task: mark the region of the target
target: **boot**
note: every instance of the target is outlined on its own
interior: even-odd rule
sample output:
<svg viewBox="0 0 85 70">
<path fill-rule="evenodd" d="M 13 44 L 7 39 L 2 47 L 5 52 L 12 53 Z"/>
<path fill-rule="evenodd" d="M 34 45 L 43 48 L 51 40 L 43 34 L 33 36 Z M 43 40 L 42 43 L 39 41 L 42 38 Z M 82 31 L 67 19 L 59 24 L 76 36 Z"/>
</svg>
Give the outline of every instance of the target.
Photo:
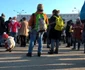
<svg viewBox="0 0 85 70">
<path fill-rule="evenodd" d="M 76 50 L 75 46 L 74 48 L 73 46 L 72 50 Z"/>
<path fill-rule="evenodd" d="M 78 49 L 77 49 L 79 52 L 80 48 L 80 43 L 78 43 Z"/>
<path fill-rule="evenodd" d="M 54 52 L 55 51 L 51 50 L 47 53 L 50 54 L 54 54 Z"/>
<path fill-rule="evenodd" d="M 85 42 L 84 44 L 84 54 L 85 52 Z"/>
<path fill-rule="evenodd" d="M 10 48 L 9 51 L 10 52 L 13 50 Z"/>
<path fill-rule="evenodd" d="M 41 55 L 41 53 L 38 53 L 38 57 L 42 56 Z"/>
<path fill-rule="evenodd" d="M 58 54 L 58 48 L 56 48 L 54 52 L 56 54 Z"/>
<path fill-rule="evenodd" d="M 68 43 L 66 47 L 70 47 L 70 43 Z"/>
<path fill-rule="evenodd" d="M 27 53 L 26 56 L 28 57 L 32 57 L 32 53 Z"/>
</svg>

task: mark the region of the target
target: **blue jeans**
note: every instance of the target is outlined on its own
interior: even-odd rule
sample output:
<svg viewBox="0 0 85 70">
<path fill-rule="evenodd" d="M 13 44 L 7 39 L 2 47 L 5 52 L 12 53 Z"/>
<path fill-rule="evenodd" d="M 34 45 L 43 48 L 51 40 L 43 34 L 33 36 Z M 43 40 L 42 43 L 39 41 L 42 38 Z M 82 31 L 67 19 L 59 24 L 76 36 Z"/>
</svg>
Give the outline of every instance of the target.
<svg viewBox="0 0 85 70">
<path fill-rule="evenodd" d="M 56 43 L 56 48 L 59 48 L 59 40 L 57 39 L 58 40 L 51 39 L 51 50 L 55 50 L 54 49 Z"/>
<path fill-rule="evenodd" d="M 1 46 L 3 42 L 4 44 L 4 40 L 1 34 L 0 36 L 0 44 Z"/>
<path fill-rule="evenodd" d="M 32 30 L 30 34 L 30 41 L 29 46 L 28 53 L 32 53 L 33 48 L 34 46 L 34 42 L 36 39 L 37 36 L 37 41 L 39 45 L 38 46 L 38 53 L 41 53 L 42 51 L 42 46 L 43 48 L 42 43 L 43 45 L 42 41 L 43 42 L 42 40 L 44 32 L 40 33 L 38 33 L 38 35 L 36 30 Z"/>
<path fill-rule="evenodd" d="M 15 42 L 16 40 L 16 32 L 10 32 L 10 36 L 14 37 Z"/>
</svg>

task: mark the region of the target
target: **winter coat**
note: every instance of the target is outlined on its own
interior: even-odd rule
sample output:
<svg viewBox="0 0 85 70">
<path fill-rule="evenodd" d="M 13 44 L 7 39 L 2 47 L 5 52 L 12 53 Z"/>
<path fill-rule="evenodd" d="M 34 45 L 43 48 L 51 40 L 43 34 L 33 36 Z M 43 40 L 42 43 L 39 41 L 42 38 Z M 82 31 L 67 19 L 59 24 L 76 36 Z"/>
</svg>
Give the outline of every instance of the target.
<svg viewBox="0 0 85 70">
<path fill-rule="evenodd" d="M 6 33 L 9 34 L 9 25 L 10 21 L 9 20 L 5 22 L 6 29 Z"/>
<path fill-rule="evenodd" d="M 14 32 L 17 33 L 19 28 L 21 27 L 20 23 L 15 20 L 12 20 L 10 24 L 9 22 L 9 26 L 10 32 Z"/>
<path fill-rule="evenodd" d="M 6 32 L 6 28 L 5 25 L 4 20 L 1 16 L 0 19 L 0 35 L 3 35 L 4 32 Z"/>
<path fill-rule="evenodd" d="M 61 37 L 61 35 L 62 31 L 58 31 L 54 29 L 54 28 L 56 24 L 56 18 L 53 16 L 52 16 L 49 21 L 49 28 L 50 26 L 49 34 L 49 38 L 52 39 L 60 39 Z"/>
<path fill-rule="evenodd" d="M 34 12 L 31 16 L 31 17 L 29 21 L 29 26 L 31 26 L 31 28 L 34 28 L 36 23 L 36 16 Z M 44 16 L 44 19 L 47 25 L 49 23 L 48 20 L 48 18 L 46 14 L 44 13 L 43 12 Z M 42 14 L 42 12 L 36 12 L 36 14 Z"/>
<path fill-rule="evenodd" d="M 82 35 L 83 25 L 79 24 L 75 24 L 72 29 L 73 29 L 73 38 L 80 40 L 82 39 Z"/>
<path fill-rule="evenodd" d="M 21 27 L 19 31 L 19 35 L 21 35 L 28 36 L 29 28 L 28 30 L 29 26 L 29 25 L 27 21 L 22 21 L 21 23 Z"/>
<path fill-rule="evenodd" d="M 7 49 L 11 49 L 9 48 L 13 49 L 15 46 L 15 44 L 14 37 L 9 36 L 7 40 L 5 42 L 5 48 Z"/>
</svg>

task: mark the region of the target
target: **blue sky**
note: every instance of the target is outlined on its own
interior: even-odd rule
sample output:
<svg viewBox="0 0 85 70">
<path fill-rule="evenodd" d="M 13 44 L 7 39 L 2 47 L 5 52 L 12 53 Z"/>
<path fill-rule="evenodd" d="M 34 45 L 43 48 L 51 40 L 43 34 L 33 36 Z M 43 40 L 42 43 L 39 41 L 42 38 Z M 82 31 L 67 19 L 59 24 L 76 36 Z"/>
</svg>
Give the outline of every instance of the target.
<svg viewBox="0 0 85 70">
<path fill-rule="evenodd" d="M 9 16 L 10 17 L 11 16 L 12 17 L 17 15 L 18 13 L 16 12 L 20 12 L 19 13 L 23 10 L 25 11 L 20 14 L 31 14 L 36 11 L 37 4 L 42 3 L 44 6 L 44 12 L 48 14 L 52 14 L 51 13 L 53 9 L 57 9 L 60 10 L 60 13 L 75 13 L 79 12 L 77 11 L 72 12 L 72 9 L 73 11 L 75 6 L 77 10 L 80 10 L 84 2 L 84 0 L 0 0 L 0 14 L 3 13 L 5 14 L 7 20 Z"/>
</svg>

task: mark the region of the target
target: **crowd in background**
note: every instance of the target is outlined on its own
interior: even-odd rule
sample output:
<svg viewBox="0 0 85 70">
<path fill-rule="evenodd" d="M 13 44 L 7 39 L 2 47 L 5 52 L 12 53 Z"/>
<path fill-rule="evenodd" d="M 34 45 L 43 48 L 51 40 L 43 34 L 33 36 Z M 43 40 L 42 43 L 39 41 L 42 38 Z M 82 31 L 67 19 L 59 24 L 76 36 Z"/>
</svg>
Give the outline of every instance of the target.
<svg viewBox="0 0 85 70">
<path fill-rule="evenodd" d="M 78 50 L 80 50 L 81 46 L 81 44 L 84 44 L 84 48 L 85 46 L 85 29 L 84 25 L 85 27 L 84 23 L 82 23 L 79 17 L 77 19 L 76 17 L 76 22 L 74 22 L 71 20 L 70 20 L 66 22 L 65 23 L 65 19 L 60 16 L 59 13 L 61 11 L 54 9 L 52 12 L 52 16 L 48 19 L 47 15 L 42 11 L 44 11 L 43 6 L 42 4 L 38 4 L 37 9 L 37 11 L 31 15 L 30 19 L 28 22 L 27 19 L 24 17 L 19 21 L 18 22 L 16 17 L 9 17 L 8 21 L 5 21 L 5 15 L 3 14 L 1 14 L 0 21 L 0 47 L 4 45 L 4 41 L 3 36 L 2 38 L 4 32 L 10 36 L 14 37 L 14 41 L 19 44 L 20 44 L 20 47 L 26 47 L 26 43 L 29 43 L 28 52 L 26 55 L 29 57 L 33 56 L 32 55 L 32 51 L 35 44 L 36 45 L 37 42 L 38 44 L 38 49 L 37 54 L 40 58 L 42 52 L 43 44 L 47 44 L 47 48 L 49 48 L 50 49 L 48 53 L 49 54 L 58 54 L 58 52 L 59 46 L 63 43 L 59 43 L 62 42 L 65 44 L 67 44 L 66 48 L 67 47 L 73 46 L 72 50 L 76 50 L 76 45 L 78 42 L 77 49 Z M 63 29 L 61 30 L 56 29 L 56 27 L 58 28 L 56 24 L 57 22 L 58 24 L 58 20 L 57 21 L 56 23 L 56 19 L 57 19 L 61 19 L 63 22 Z M 46 23 L 47 29 L 46 27 L 44 31 L 42 26 L 44 25 L 40 25 L 39 27 L 39 22 L 41 23 L 43 23 L 41 22 Z M 84 54 L 85 52 L 85 47 L 84 49 Z M 41 27 L 42 30 L 40 30 L 40 27 Z M 61 23 L 60 20 L 59 23 Z M 40 18 L 41 17 L 43 18 Z"/>
</svg>

